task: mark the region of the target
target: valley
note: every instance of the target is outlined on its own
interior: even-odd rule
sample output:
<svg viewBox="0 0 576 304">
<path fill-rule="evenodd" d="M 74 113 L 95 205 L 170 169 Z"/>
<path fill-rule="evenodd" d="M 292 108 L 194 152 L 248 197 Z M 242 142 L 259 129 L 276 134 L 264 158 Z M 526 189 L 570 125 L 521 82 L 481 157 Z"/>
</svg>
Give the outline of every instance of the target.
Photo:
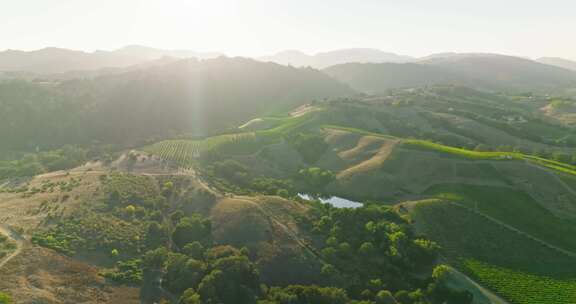
<svg viewBox="0 0 576 304">
<path fill-rule="evenodd" d="M 507 60 L 519 66 L 504 69 L 511 73 L 505 92 L 488 81 L 473 85 L 479 76 L 491 78 L 484 69 L 472 78 L 462 61 L 482 64 L 485 58 L 458 56 L 424 63 L 394 63 L 421 75 L 447 80 L 450 84 L 405 76 L 415 83 L 377 74 L 391 71 L 391 64 L 367 63 L 329 67 L 326 71 L 277 65 L 244 58 L 177 60 L 143 70 L 131 70 L 92 78 L 61 81 L 49 86 L 22 79 L 0 82 L 1 125 L 0 178 L 0 295 L 9 295 L 14 303 L 224 303 L 485 304 L 568 304 L 576 302 L 576 242 L 572 236 L 576 233 L 576 127 L 570 115 L 576 100 L 564 90 L 569 81 L 553 81 L 558 87 L 537 86 L 515 74 L 520 67 L 537 70 L 540 64 L 496 56 L 492 65 Z M 545 66 L 542 77 L 571 77 L 567 71 Z M 382 82 L 373 82 L 358 71 L 372 65 L 368 74 Z M 436 73 L 451 74 L 442 79 Z"/>
</svg>

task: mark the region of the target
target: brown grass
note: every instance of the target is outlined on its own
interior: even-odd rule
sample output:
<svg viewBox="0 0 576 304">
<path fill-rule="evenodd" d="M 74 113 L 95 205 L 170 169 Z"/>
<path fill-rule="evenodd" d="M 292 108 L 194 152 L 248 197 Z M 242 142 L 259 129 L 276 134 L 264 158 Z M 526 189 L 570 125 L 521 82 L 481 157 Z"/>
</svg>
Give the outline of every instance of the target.
<svg viewBox="0 0 576 304">
<path fill-rule="evenodd" d="M 34 246 L 29 246 L 24 249 L 22 253 L 0 269 L 0 290 L 6 291 L 12 296 L 16 303 L 93 303 L 139 303 L 138 288 L 118 287 L 107 284 L 103 278 L 98 275 L 97 268 L 81 262 L 76 261 L 60 255 L 51 250 Z"/>
<path fill-rule="evenodd" d="M 352 157 L 360 153 L 368 146 L 372 143 L 378 142 L 376 139 L 383 143 L 381 145 L 378 149 L 377 152 L 367 159 L 338 173 L 336 178 L 345 178 L 355 174 L 364 173 L 379 168 L 392 152 L 397 141 L 387 140 L 383 141 L 382 139 L 369 136 L 365 136 L 359 141 L 357 146 L 350 150 L 343 152 L 342 151 L 343 157 Z"/>
</svg>

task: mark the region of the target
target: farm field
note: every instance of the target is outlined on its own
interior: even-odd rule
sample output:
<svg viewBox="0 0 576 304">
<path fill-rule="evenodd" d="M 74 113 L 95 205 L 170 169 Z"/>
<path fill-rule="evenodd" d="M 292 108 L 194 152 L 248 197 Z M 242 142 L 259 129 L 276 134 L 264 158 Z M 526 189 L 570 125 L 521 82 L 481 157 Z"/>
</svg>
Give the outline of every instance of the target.
<svg viewBox="0 0 576 304">
<path fill-rule="evenodd" d="M 567 250 L 576 251 L 576 240 L 572 236 L 576 234 L 576 221 L 568 219 L 562 219 L 557 217 L 542 207 L 527 194 L 513 189 L 498 187 L 456 184 L 443 184 L 434 186 L 427 190 L 427 194 L 448 200 L 459 202 L 469 207 L 510 225 L 515 228 Z"/>
<path fill-rule="evenodd" d="M 256 133 L 242 133 L 238 134 L 231 134 L 215 136 L 200 140 L 165 140 L 143 148 L 142 151 L 156 155 L 166 160 L 172 161 L 183 167 L 191 167 L 197 159 L 210 153 L 235 153 L 244 154 L 257 152 L 258 147 Z"/>
<path fill-rule="evenodd" d="M 524 235 L 518 233 L 474 213 L 467 209 L 443 201 L 431 200 L 415 204 L 412 214 L 419 231 L 436 241 L 444 248 L 445 259 L 462 271 L 502 296 L 513 304 L 529 304 L 533 303 L 544 304 L 567 304 L 576 301 L 574 291 L 576 287 L 576 273 L 573 269 L 576 264 L 576 259 L 532 240 Z"/>
</svg>

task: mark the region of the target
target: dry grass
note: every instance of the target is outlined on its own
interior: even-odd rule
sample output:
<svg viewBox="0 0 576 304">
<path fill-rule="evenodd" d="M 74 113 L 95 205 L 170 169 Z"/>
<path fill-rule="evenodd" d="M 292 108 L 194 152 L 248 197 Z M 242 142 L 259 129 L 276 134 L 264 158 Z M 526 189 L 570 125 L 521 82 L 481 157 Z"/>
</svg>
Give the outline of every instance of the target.
<svg viewBox="0 0 576 304">
<path fill-rule="evenodd" d="M 345 178 L 355 174 L 365 173 L 379 168 L 386 160 L 393 150 L 397 142 L 397 141 L 379 139 L 369 136 L 365 136 L 359 141 L 357 146 L 353 149 L 343 152 L 344 156 L 349 157 L 353 155 L 356 155 L 361 152 L 372 143 L 377 143 L 376 139 L 380 141 L 380 146 L 377 150 L 371 157 L 356 164 L 338 173 L 336 178 Z"/>
<path fill-rule="evenodd" d="M 30 196 L 26 196 L 21 193 L 0 193 L 0 208 L 2 212 L 0 215 L 0 223 L 10 226 L 28 235 L 41 225 L 48 215 L 65 215 L 69 214 L 78 207 L 80 202 L 92 196 L 98 188 L 100 184 L 99 177 L 102 173 L 94 172 L 75 172 L 68 175 L 56 173 L 38 176 L 32 179 L 28 182 L 29 188 L 41 188 L 43 181 L 55 182 L 67 182 L 74 178 L 81 178 L 80 185 L 67 192 L 62 192 L 55 187 L 53 192 L 42 192 L 34 194 Z"/>
<path fill-rule="evenodd" d="M 76 261 L 60 255 L 51 250 L 34 246 L 29 246 L 24 249 L 22 253 L 0 269 L 0 290 L 5 290 L 9 292 L 17 303 L 110 303 L 139 303 L 138 288 L 118 287 L 109 285 L 98 274 L 97 268 L 81 262 Z"/>
</svg>

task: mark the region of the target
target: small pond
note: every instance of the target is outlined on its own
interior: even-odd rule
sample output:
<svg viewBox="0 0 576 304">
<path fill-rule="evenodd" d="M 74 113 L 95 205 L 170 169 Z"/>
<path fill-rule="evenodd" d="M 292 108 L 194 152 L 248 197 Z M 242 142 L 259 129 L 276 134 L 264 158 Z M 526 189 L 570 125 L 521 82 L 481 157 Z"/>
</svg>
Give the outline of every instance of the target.
<svg viewBox="0 0 576 304">
<path fill-rule="evenodd" d="M 317 198 L 308 194 L 305 194 L 299 193 L 298 196 L 303 199 L 308 200 L 312 200 L 317 199 L 323 203 L 332 205 L 333 206 L 337 208 L 356 208 L 361 207 L 364 205 L 361 203 L 353 201 L 343 198 L 335 196 L 334 196 L 327 198 L 321 198 L 319 197 Z"/>
</svg>

